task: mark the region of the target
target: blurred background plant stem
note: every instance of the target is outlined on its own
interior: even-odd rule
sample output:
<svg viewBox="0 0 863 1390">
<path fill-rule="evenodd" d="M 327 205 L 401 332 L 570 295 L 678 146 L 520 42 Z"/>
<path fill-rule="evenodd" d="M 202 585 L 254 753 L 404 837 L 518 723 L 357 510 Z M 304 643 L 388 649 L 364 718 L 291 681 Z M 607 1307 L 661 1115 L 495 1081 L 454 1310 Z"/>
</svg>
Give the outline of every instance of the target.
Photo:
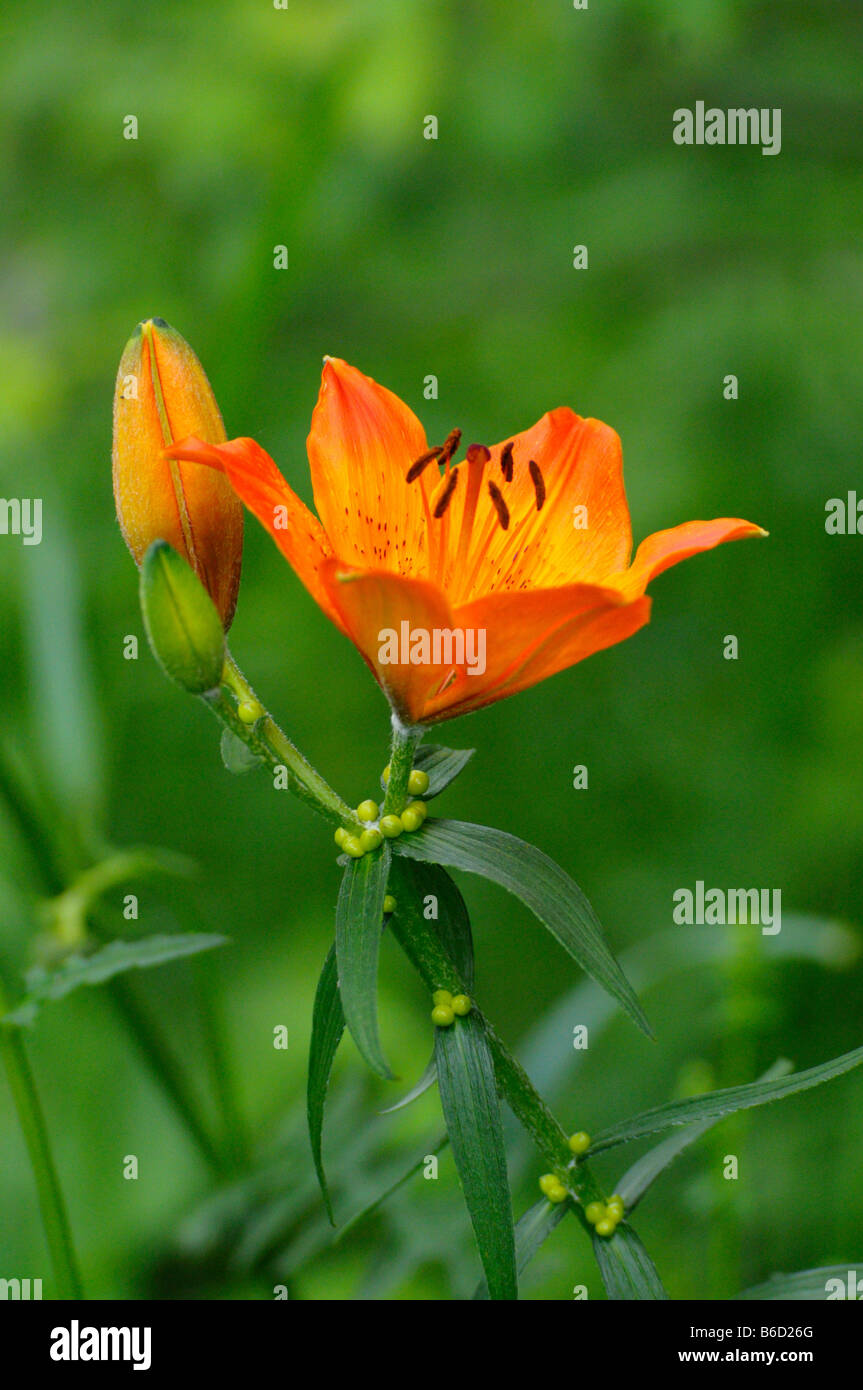
<svg viewBox="0 0 863 1390">
<path fill-rule="evenodd" d="M 51 1148 L 44 1116 L 20 1031 L 17 1027 L 0 1023 L 0 1051 L 23 1137 L 26 1145 L 36 1185 L 44 1231 L 52 1262 L 59 1298 L 79 1300 L 84 1297 L 64 1200 Z M 0 977 L 0 1018 L 6 1012 L 8 1005 L 3 981 Z"/>
</svg>

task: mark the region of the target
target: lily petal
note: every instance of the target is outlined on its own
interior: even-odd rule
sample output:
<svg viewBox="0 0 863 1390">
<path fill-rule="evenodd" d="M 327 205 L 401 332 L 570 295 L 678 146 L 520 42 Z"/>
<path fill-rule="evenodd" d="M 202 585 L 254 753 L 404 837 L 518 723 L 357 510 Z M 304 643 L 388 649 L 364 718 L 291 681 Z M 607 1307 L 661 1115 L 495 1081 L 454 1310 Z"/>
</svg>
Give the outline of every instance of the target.
<svg viewBox="0 0 863 1390">
<path fill-rule="evenodd" d="M 624 489 L 621 442 L 615 431 L 598 420 L 582 418 L 566 407 L 547 412 L 535 425 L 505 442 L 512 445 L 513 475 L 509 484 L 502 480 L 501 461 L 504 443 L 493 446 L 486 476 L 499 486 L 511 518 L 508 530 L 503 530 L 490 500 L 485 496 L 472 551 L 474 558 L 464 573 L 447 575 L 458 599 L 493 590 L 518 588 L 524 581 L 532 588 L 546 589 L 570 583 L 576 574 L 585 583 L 599 583 L 628 564 L 632 541 L 629 513 Z M 464 488 L 456 490 L 451 509 L 450 534 L 458 535 L 465 498 Z M 544 486 L 544 501 L 538 510 L 536 486 L 528 465 L 537 464 Z"/>
<path fill-rule="evenodd" d="M 437 665 L 381 661 L 381 652 L 385 633 L 390 632 L 401 638 L 403 622 L 408 624 L 408 633 L 420 630 L 428 633 L 453 627 L 453 615 L 444 594 L 435 584 L 386 572 L 362 570 L 331 558 L 322 566 L 321 575 L 331 605 L 339 615 L 340 624 L 363 656 L 402 721 L 409 724 L 420 722 L 429 696 L 448 676 L 451 668 Z"/>
<path fill-rule="evenodd" d="M 332 547 L 319 521 L 292 490 L 267 452 L 251 438 L 239 438 L 222 445 L 211 445 L 192 436 L 176 443 L 164 452 L 167 457 L 206 465 L 224 472 L 234 491 L 270 534 L 312 597 L 338 626 L 342 626 L 328 599 L 327 592 L 320 578 L 321 565 L 332 553 Z"/>
<path fill-rule="evenodd" d="M 650 535 L 639 546 L 631 567 L 620 575 L 615 575 L 607 581 L 630 598 L 643 593 L 650 581 L 665 570 L 696 554 L 709 550 L 725 542 L 769 534 L 763 528 L 738 518 L 719 518 L 708 521 L 691 521 Z"/>
<path fill-rule="evenodd" d="M 486 631 L 486 668 L 482 675 L 465 674 L 451 688 L 428 701 L 424 718 L 429 722 L 465 713 L 524 689 L 633 634 L 649 620 L 650 602 L 647 597 L 628 604 L 617 590 L 598 585 L 576 584 L 552 590 L 494 594 L 457 609 L 453 617 L 458 626 Z"/>
<path fill-rule="evenodd" d="M 429 480 L 426 476 L 409 485 L 405 478 L 411 463 L 427 450 L 425 431 L 416 416 L 398 397 L 340 359 L 326 358 L 307 444 L 316 509 L 336 553 L 346 562 L 367 569 L 386 569 L 403 574 L 422 574 L 426 569 Z"/>
</svg>

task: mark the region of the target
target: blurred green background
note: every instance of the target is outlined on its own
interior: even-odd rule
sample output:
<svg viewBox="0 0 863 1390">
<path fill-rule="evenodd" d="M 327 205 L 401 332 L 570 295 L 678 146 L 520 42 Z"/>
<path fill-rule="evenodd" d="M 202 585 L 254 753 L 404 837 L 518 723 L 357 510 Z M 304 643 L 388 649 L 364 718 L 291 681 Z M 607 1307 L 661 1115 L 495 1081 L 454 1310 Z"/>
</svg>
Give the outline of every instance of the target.
<svg viewBox="0 0 863 1390">
<path fill-rule="evenodd" d="M 45 1010 L 28 1039 L 91 1296 L 268 1296 L 282 1277 L 296 1298 L 469 1296 L 479 1269 L 447 1152 L 437 1184 L 413 1178 L 389 1205 L 329 1248 L 303 1133 L 303 1091 L 313 986 L 330 942 L 338 875 L 329 831 L 260 775 L 232 779 L 219 762 L 217 725 L 161 675 L 144 644 L 138 662 L 123 660 L 123 636 L 141 633 L 134 569 L 115 524 L 110 479 L 111 396 L 120 351 L 141 317 L 165 316 L 201 355 L 231 434 L 256 436 L 310 502 L 304 445 L 324 352 L 344 356 L 406 399 L 437 441 L 455 424 L 470 438 L 503 439 L 559 403 L 610 422 L 622 435 L 635 538 L 694 517 L 735 514 L 761 523 L 772 536 L 695 559 L 655 582 L 653 623 L 631 640 L 513 700 L 443 729 L 444 741 L 479 753 L 446 798 L 447 813 L 506 827 L 549 852 L 579 880 L 644 990 L 656 1045 L 617 1016 L 593 1030 L 587 1055 L 572 1051 L 572 1028 L 599 1005 L 569 960 L 515 901 L 477 880 L 461 881 L 474 916 L 480 997 L 569 1125 L 592 1129 L 691 1089 L 751 1080 L 780 1054 L 805 1067 L 861 1044 L 862 537 L 826 535 L 824 502 L 863 484 L 860 453 L 863 281 L 861 6 L 704 0 L 472 3 L 467 0 L 292 0 L 286 12 L 265 3 L 8 3 L 1 18 L 3 247 L 0 334 L 0 495 L 44 499 L 44 542 L 36 548 L 0 535 L 0 642 L 4 748 L 27 772 L 56 835 L 181 849 L 201 866 L 195 886 L 140 885 L 141 930 L 189 928 L 188 905 L 234 943 L 195 964 L 168 965 L 132 982 L 203 1093 L 210 1049 L 195 1003 L 197 986 L 216 989 L 251 1149 L 273 1166 L 227 1192 L 208 1171 L 101 991 L 85 990 Z M 863 1077 L 857 1075 L 718 1128 L 686 1154 L 645 1200 L 637 1226 L 673 1297 L 723 1298 L 773 1272 L 863 1258 Z M 320 614 L 256 523 L 250 519 L 233 651 L 266 702 L 325 775 L 353 802 L 373 790 L 387 751 L 387 707 L 360 659 Z M 391 1092 L 368 1080 L 349 1040 L 340 1053 L 326 1142 L 342 1217 L 385 1188 L 441 1131 L 435 1092 L 399 1116 L 376 1117 Z M 4 1080 L 0 1085 L 0 1275 L 51 1279 L 29 1170 Z M 0 808 L 0 959 L 11 982 L 33 962 L 43 889 L 18 830 Z M 696 883 L 782 889 L 783 933 L 672 926 L 672 893 Z M 782 108 L 782 151 L 674 145 L 671 112 L 697 102 Z M 391 947 L 382 954 L 381 1009 L 385 1045 L 408 1085 L 427 1060 L 427 999 Z M 576 1283 L 604 1296 L 587 1242 L 567 1220 L 525 1276 L 524 1297 L 569 1298 Z M 539 1161 L 512 1135 L 517 1211 L 535 1198 Z M 112 930 L 125 931 L 117 892 L 104 905 Z M 739 1181 L 721 1178 L 726 1153 L 739 1155 Z M 572 790 L 573 765 L 588 765 L 589 790 Z M 589 246 L 589 270 L 572 269 L 572 247 Z M 631 1155 L 601 1165 L 610 1187 Z M 739 637 L 739 660 L 723 660 L 724 635 Z M 275 245 L 289 246 L 289 270 L 273 270 Z M 739 400 L 722 398 L 726 374 L 739 376 Z M 123 1180 L 126 1154 L 139 1156 L 139 1180 Z M 139 119 L 138 141 L 122 138 L 126 114 Z M 440 398 L 423 400 L 423 378 L 434 373 Z M 438 116 L 439 139 L 422 138 L 426 115 Z M 278 1024 L 289 1027 L 288 1051 L 272 1047 Z"/>
</svg>

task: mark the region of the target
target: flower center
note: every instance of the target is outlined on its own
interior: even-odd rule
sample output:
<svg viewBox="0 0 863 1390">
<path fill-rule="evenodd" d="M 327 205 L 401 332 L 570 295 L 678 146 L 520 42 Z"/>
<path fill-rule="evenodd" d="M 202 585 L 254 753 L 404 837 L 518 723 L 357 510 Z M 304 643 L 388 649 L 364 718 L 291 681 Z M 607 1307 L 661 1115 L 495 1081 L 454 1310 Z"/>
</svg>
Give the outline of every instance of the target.
<svg viewBox="0 0 863 1390">
<path fill-rule="evenodd" d="M 470 444 L 463 462 L 451 465 L 461 439 L 461 430 L 453 429 L 442 445 L 429 449 L 412 463 L 406 475 L 407 483 L 416 482 L 432 463 L 444 469 L 425 503 L 431 576 L 438 583 L 447 583 L 457 575 L 466 589 L 472 583 L 493 529 L 498 525 L 505 533 L 511 527 L 512 515 L 502 488 L 512 483 L 515 474 L 514 441 L 502 445 L 499 461 L 502 484 L 484 475 L 492 457 L 491 451 L 482 444 Z M 532 459 L 527 463 L 536 501 L 518 521 L 515 536 L 541 510 L 546 498 L 545 482 L 538 464 Z M 457 538 L 449 538 L 450 508 L 463 474 L 465 496 Z M 484 494 L 489 498 L 490 508 L 479 508 L 480 501 Z"/>
</svg>

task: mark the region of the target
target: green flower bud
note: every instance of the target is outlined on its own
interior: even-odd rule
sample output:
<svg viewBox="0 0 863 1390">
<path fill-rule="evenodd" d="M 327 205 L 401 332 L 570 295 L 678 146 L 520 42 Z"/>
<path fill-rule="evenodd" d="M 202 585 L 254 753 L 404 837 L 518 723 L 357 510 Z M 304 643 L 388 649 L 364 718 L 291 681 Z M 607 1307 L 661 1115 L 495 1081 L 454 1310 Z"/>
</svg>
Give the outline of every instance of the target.
<svg viewBox="0 0 863 1390">
<path fill-rule="evenodd" d="M 203 694 L 219 686 L 225 661 L 225 638 L 220 616 L 204 587 L 189 565 L 164 541 L 154 541 L 147 551 L 141 568 L 140 595 L 144 624 L 152 651 L 167 674 L 190 693 Z"/>
</svg>

